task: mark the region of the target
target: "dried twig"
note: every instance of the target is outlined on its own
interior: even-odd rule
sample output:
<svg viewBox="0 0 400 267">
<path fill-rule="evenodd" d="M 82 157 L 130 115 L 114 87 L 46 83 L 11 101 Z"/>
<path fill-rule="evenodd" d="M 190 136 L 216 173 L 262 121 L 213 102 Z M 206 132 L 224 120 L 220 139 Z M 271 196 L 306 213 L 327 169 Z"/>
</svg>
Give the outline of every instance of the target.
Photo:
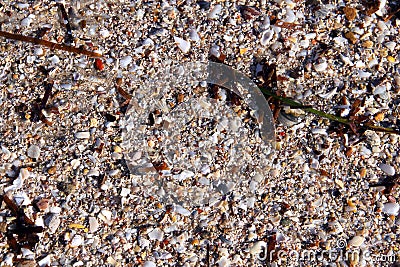
<svg viewBox="0 0 400 267">
<path fill-rule="evenodd" d="M 66 34 L 66 43 L 69 44 L 73 42 L 72 30 L 67 13 L 63 4 L 61 3 L 56 4 L 58 5 L 61 15 L 63 23 L 65 26 L 67 31 Z"/>
<path fill-rule="evenodd" d="M 78 48 L 73 46 L 60 44 L 40 39 L 23 35 L 10 33 L 8 32 L 0 31 L 0 36 L 5 38 L 10 39 L 21 41 L 28 42 L 35 44 L 41 45 L 51 48 L 49 49 L 61 50 L 78 54 L 82 54 L 91 57 L 102 57 L 102 55 L 98 53 L 86 50 L 82 48 Z"/>
</svg>

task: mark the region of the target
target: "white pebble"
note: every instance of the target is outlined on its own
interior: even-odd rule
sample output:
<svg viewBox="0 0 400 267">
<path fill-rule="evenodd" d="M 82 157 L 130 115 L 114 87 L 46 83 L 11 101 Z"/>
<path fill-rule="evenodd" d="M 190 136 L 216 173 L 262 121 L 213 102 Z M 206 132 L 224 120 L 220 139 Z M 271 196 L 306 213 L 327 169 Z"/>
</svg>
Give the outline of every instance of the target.
<svg viewBox="0 0 400 267">
<path fill-rule="evenodd" d="M 229 259 L 227 257 L 223 256 L 224 257 L 220 257 L 222 258 L 217 262 L 219 267 L 227 267 L 231 265 L 231 263 Z"/>
<path fill-rule="evenodd" d="M 84 132 L 79 132 L 75 133 L 75 138 L 80 139 L 89 139 L 90 137 L 90 132 L 86 131 L 82 131 Z"/>
<path fill-rule="evenodd" d="M 388 42 L 387 41 L 384 45 L 391 51 L 393 51 L 396 47 L 397 43 L 392 41 Z"/>
<path fill-rule="evenodd" d="M 148 233 L 148 235 L 150 239 L 151 240 L 155 240 L 162 241 L 163 239 L 164 234 L 162 230 L 158 228 L 156 228 L 154 229 Z"/>
<path fill-rule="evenodd" d="M 190 42 L 187 41 L 181 38 L 177 37 L 174 36 L 174 40 L 178 47 L 183 53 L 187 53 L 190 49 Z"/>
<path fill-rule="evenodd" d="M 112 213 L 111 211 L 104 209 L 103 209 L 98 216 L 98 217 L 106 223 L 110 225 L 111 225 L 112 221 L 111 222 Z"/>
<path fill-rule="evenodd" d="M 381 85 L 376 87 L 375 87 L 373 91 L 373 94 L 376 95 L 384 94 L 386 91 L 386 87 L 385 85 Z"/>
<path fill-rule="evenodd" d="M 219 13 L 221 12 L 222 8 L 223 7 L 219 4 L 217 4 L 217 6 L 216 4 L 210 12 L 209 11 L 208 17 L 209 19 L 213 19 L 217 18 Z"/>
<path fill-rule="evenodd" d="M 385 203 L 382 210 L 385 213 L 389 215 L 392 215 L 397 216 L 399 212 L 400 206 L 398 203 Z"/>
<path fill-rule="evenodd" d="M 210 50 L 210 54 L 216 57 L 217 58 L 219 58 L 221 53 L 220 52 L 220 47 L 217 45 L 213 45 Z"/>
<path fill-rule="evenodd" d="M 122 188 L 120 194 L 120 196 L 124 197 L 128 196 L 131 192 L 132 191 L 128 188 Z"/>
<path fill-rule="evenodd" d="M 28 149 L 27 153 L 28 157 L 36 159 L 38 159 L 40 155 L 40 148 L 36 145 L 31 145 Z"/>
<path fill-rule="evenodd" d="M 394 176 L 395 174 L 395 168 L 392 166 L 387 164 L 381 163 L 380 165 L 379 163 L 379 168 L 388 175 L 390 176 Z"/>
<path fill-rule="evenodd" d="M 74 248 L 79 246 L 83 244 L 84 238 L 80 235 L 75 235 L 71 241 L 70 246 L 70 247 Z"/>
<path fill-rule="evenodd" d="M 132 57 L 130 56 L 126 56 L 122 58 L 121 57 L 119 64 L 121 68 L 125 68 L 131 63 L 132 59 Z"/>
</svg>

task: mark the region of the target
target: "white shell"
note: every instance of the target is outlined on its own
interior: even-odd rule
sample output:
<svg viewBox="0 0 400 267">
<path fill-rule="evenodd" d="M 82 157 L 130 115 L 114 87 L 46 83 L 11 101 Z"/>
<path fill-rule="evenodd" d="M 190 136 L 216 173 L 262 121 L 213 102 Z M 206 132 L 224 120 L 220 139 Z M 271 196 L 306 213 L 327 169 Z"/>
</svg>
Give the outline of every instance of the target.
<svg viewBox="0 0 400 267">
<path fill-rule="evenodd" d="M 385 213 L 389 215 L 392 215 L 397 216 L 399 213 L 400 205 L 397 203 L 385 203 L 382 210 Z"/>
<path fill-rule="evenodd" d="M 77 247 L 83 244 L 84 238 L 80 235 L 75 235 L 71 241 L 70 246 L 74 248 L 75 247 Z"/>
<path fill-rule="evenodd" d="M 209 19 L 213 19 L 218 17 L 218 15 L 221 11 L 222 10 L 222 6 L 220 4 L 216 4 L 218 5 L 215 5 L 211 11 L 209 12 L 208 17 Z"/>
<path fill-rule="evenodd" d="M 163 239 L 164 234 L 162 230 L 158 228 L 154 228 L 151 232 L 148 233 L 148 235 L 150 239 L 151 240 L 155 240 L 162 241 Z"/>
<path fill-rule="evenodd" d="M 325 71 L 327 69 L 328 65 L 326 61 L 323 61 L 317 64 L 313 64 L 315 65 L 313 66 L 315 70 L 315 71 L 320 72 Z"/>
<path fill-rule="evenodd" d="M 79 132 L 75 133 L 75 138 L 80 139 L 86 139 L 90 138 L 90 132 L 86 131 L 82 131 L 84 132 Z"/>
<path fill-rule="evenodd" d="M 196 30 L 197 29 L 190 29 L 189 32 L 189 36 L 192 41 L 197 42 L 201 39 L 200 38 Z"/>
<path fill-rule="evenodd" d="M 122 58 L 121 57 L 119 64 L 121 68 L 125 68 L 131 63 L 132 59 L 132 57 L 130 56 L 126 56 Z"/>
<path fill-rule="evenodd" d="M 187 53 L 190 49 L 190 42 L 187 41 L 181 38 L 177 37 L 174 36 L 175 43 L 176 43 L 179 48 L 183 53 Z"/>
<path fill-rule="evenodd" d="M 262 250 L 266 250 L 267 246 L 267 243 L 263 241 L 257 241 L 259 242 L 255 242 L 253 246 L 250 249 L 250 254 L 254 255 L 258 255 L 262 252 L 264 251 Z"/>
<path fill-rule="evenodd" d="M 394 176 L 396 172 L 395 173 L 395 169 L 394 167 L 387 164 L 381 163 L 380 165 L 379 163 L 379 168 L 388 175 L 390 176 Z"/>
<path fill-rule="evenodd" d="M 260 41 L 261 45 L 265 46 L 270 43 L 270 42 L 272 39 L 274 35 L 274 31 L 270 29 L 265 31 L 262 34 Z"/>
<path fill-rule="evenodd" d="M 350 246 L 358 247 L 361 246 L 365 239 L 363 236 L 354 236 L 348 243 L 349 247 Z"/>
</svg>

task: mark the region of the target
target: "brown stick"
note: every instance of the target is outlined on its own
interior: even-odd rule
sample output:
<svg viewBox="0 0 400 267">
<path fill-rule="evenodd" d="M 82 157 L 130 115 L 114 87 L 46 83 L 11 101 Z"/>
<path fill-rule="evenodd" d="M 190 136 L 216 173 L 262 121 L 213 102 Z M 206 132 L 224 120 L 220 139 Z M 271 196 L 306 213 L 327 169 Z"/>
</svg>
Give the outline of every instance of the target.
<svg viewBox="0 0 400 267">
<path fill-rule="evenodd" d="M 102 57 L 102 55 L 98 53 L 86 50 L 82 48 L 78 48 L 73 46 L 65 45 L 52 42 L 36 38 L 22 35 L 18 34 L 9 33 L 9 32 L 0 31 L 0 36 L 10 39 L 22 41 L 45 46 L 51 48 L 49 49 L 63 50 L 69 52 L 86 55 L 90 57 Z"/>
</svg>

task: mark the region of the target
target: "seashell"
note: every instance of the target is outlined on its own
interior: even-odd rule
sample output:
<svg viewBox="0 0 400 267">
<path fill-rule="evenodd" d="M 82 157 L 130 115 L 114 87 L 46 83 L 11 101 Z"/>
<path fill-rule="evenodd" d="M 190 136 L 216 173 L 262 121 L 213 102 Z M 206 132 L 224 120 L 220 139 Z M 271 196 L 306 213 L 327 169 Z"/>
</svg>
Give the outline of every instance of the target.
<svg viewBox="0 0 400 267">
<path fill-rule="evenodd" d="M 174 36 L 175 43 L 176 43 L 179 48 L 183 53 L 187 53 L 190 49 L 190 42 L 187 41 L 181 38 L 177 37 Z"/>
<path fill-rule="evenodd" d="M 260 41 L 261 45 L 265 46 L 270 43 L 270 42 L 272 39 L 274 35 L 274 31 L 270 29 L 268 30 L 267 30 L 262 33 Z"/>
<path fill-rule="evenodd" d="M 216 4 L 218 5 L 215 5 L 209 13 L 207 17 L 210 19 L 214 19 L 218 17 L 218 15 L 222 10 L 222 6 L 220 4 Z"/>
<path fill-rule="evenodd" d="M 394 176 L 396 172 L 395 173 L 395 169 L 394 167 L 387 164 L 381 163 L 380 165 L 379 163 L 379 168 L 388 175 L 390 176 Z"/>
<path fill-rule="evenodd" d="M 382 212 L 387 213 L 385 214 L 397 216 L 399 213 L 400 205 L 397 203 L 385 203 L 383 207 Z"/>
<path fill-rule="evenodd" d="M 196 30 L 194 29 L 190 29 L 189 32 L 189 36 L 192 41 L 197 42 L 201 39 L 200 38 Z"/>
</svg>

